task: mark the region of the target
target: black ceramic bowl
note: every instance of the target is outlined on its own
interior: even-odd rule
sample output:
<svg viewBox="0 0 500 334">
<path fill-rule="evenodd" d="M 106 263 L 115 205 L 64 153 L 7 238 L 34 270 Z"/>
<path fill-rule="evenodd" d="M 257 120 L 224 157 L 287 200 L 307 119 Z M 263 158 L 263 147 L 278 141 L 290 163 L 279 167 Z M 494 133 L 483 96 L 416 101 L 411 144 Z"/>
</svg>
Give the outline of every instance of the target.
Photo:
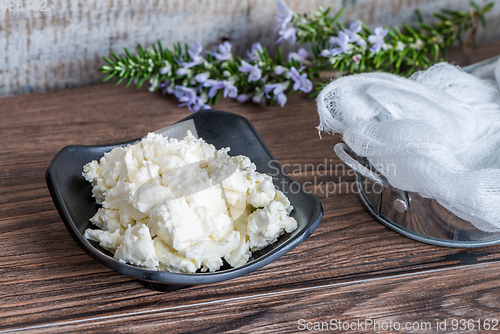
<svg viewBox="0 0 500 334">
<path fill-rule="evenodd" d="M 314 232 L 321 220 L 323 212 L 320 202 L 314 195 L 305 191 L 285 173 L 273 157 L 251 123 L 242 116 L 222 111 L 208 110 L 194 113 L 182 121 L 193 120 L 199 137 L 212 144 L 218 149 L 230 146 L 230 155 L 246 155 L 255 163 L 258 171 L 272 175 L 275 186 L 286 194 L 294 208 L 291 215 L 298 221 L 298 228 L 292 233 L 282 235 L 277 242 L 253 254 L 247 265 L 235 268 L 226 265 L 218 271 L 211 273 L 184 274 L 147 270 L 136 266 L 125 264 L 113 258 L 113 254 L 101 248 L 98 244 L 85 238 L 84 233 L 87 228 L 93 227 L 89 220 L 99 209 L 92 195 L 91 184 L 82 177 L 83 166 L 93 160 L 98 160 L 107 152 L 118 146 L 134 143 L 137 139 L 126 143 L 98 146 L 66 146 L 54 158 L 47 169 L 46 178 L 47 184 L 56 207 L 69 232 L 81 248 L 92 257 L 108 267 L 128 276 L 141 280 L 147 287 L 157 290 L 164 291 L 202 283 L 211 283 L 235 278 L 260 268 L 275 260 L 298 245 Z M 173 126 L 161 130 L 162 135 L 173 136 L 169 132 L 179 131 Z"/>
</svg>

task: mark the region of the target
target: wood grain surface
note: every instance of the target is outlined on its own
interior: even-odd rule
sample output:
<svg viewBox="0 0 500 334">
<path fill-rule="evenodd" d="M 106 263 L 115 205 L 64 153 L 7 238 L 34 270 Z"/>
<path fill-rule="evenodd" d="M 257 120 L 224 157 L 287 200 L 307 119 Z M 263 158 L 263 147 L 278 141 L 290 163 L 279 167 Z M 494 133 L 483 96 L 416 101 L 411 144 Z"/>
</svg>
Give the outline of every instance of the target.
<svg viewBox="0 0 500 334">
<path fill-rule="evenodd" d="M 448 320 L 448 330 L 438 332 L 453 332 L 450 319 L 500 319 L 500 275 L 500 246 L 470 249 L 445 248 L 416 242 L 387 229 L 372 218 L 349 187 L 355 178 L 334 155 L 333 147 L 340 137 L 325 135 L 320 139 L 315 128 L 318 123 L 315 102 L 300 96 L 292 97 L 286 106 L 261 107 L 224 100 L 216 108 L 244 115 L 252 122 L 273 154 L 297 182 L 320 198 L 324 209 L 324 218 L 315 233 L 299 246 L 276 261 L 248 275 L 233 280 L 163 293 L 147 290 L 139 282 L 104 267 L 87 256 L 71 238 L 54 207 L 45 184 L 45 171 L 52 158 L 64 146 L 74 144 L 106 144 L 137 138 L 186 117 L 190 112 L 184 108 L 178 108 L 176 100 L 157 94 L 109 85 L 101 85 L 49 93 L 38 93 L 0 99 L 0 332 L 149 332 L 168 333 L 271 332 L 294 333 L 307 323 L 372 319 L 380 322 L 432 322 L 431 330 L 408 330 L 403 332 L 427 333 L 437 332 L 436 321 Z M 500 42 L 479 45 L 473 60 L 477 61 L 500 53 Z M 364 332 L 392 332 L 373 328 Z"/>
</svg>

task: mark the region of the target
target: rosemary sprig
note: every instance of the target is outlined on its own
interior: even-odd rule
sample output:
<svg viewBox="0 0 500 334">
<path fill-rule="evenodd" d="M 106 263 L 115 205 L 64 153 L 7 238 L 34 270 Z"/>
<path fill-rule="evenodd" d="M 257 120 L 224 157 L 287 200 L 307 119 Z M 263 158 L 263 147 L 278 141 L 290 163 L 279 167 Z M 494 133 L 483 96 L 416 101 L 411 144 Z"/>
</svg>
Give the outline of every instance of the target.
<svg viewBox="0 0 500 334">
<path fill-rule="evenodd" d="M 255 43 L 247 60 L 232 54 L 230 45 L 227 41 L 211 52 L 202 53 L 200 45 L 196 43 L 190 46 L 177 43 L 171 48 L 164 48 L 160 42 L 146 50 L 139 43 L 136 55 L 125 49 L 125 56 L 112 54 L 113 59 L 103 57 L 107 64 L 99 69 L 107 75 L 104 81 L 117 77 L 117 85 L 126 81 L 126 88 L 134 82 L 139 89 L 146 81 L 150 86 L 150 91 L 160 90 L 164 93 L 174 94 L 183 105 L 187 105 L 193 112 L 217 103 L 222 96 L 237 97 L 240 103 L 250 99 L 258 103 L 272 103 L 276 101 L 283 106 L 286 102 L 286 95 L 295 91 L 308 93 L 312 91 L 311 79 L 321 77 L 321 73 L 327 72 L 336 75 L 374 71 L 384 71 L 408 76 L 437 62 L 446 60 L 447 50 L 456 41 L 463 45 L 465 35 L 469 33 L 468 41 L 473 40 L 478 20 L 485 27 L 484 15 L 493 8 L 493 2 L 481 7 L 471 1 L 469 11 L 442 10 L 434 15 L 437 21 L 430 25 L 424 22 L 420 13 L 416 11 L 419 22 L 417 26 L 402 25 L 393 29 L 379 27 L 372 31 L 360 20 L 346 28 L 339 20 L 343 10 L 330 17 L 331 8 L 320 8 L 312 16 L 300 15 L 291 11 L 282 3 L 278 6 L 282 13 L 280 40 L 295 39 L 301 44 L 309 44 L 310 53 L 302 49 L 284 59 L 280 47 L 273 59 L 267 49 Z M 324 83 L 315 79 L 316 89 L 311 95 L 318 93 Z"/>
</svg>

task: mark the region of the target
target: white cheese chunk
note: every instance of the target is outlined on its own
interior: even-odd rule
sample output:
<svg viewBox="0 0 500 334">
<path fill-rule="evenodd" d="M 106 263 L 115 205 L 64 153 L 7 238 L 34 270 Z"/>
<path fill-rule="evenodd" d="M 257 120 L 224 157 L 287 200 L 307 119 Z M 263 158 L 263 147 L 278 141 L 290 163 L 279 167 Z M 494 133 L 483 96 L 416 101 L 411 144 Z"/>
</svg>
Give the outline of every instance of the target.
<svg viewBox="0 0 500 334">
<path fill-rule="evenodd" d="M 93 185 L 93 196 L 102 206 L 90 221 L 101 229 L 97 230 L 89 229 L 84 233 L 87 239 L 97 242 L 104 248 L 114 253 L 114 257 L 120 261 L 150 269 L 184 273 L 192 273 L 198 271 L 217 271 L 226 260 L 232 267 L 243 266 L 251 258 L 251 250 L 260 249 L 276 241 L 281 234 L 293 231 L 298 225 L 289 215 L 293 208 L 284 194 L 275 189 L 271 177 L 257 172 L 255 166 L 247 156 L 228 156 L 229 148 L 217 150 L 214 146 L 189 134 L 182 140 L 165 138 L 157 134 L 150 133 L 138 143 L 114 149 L 102 157 L 99 162 L 93 161 L 84 166 L 83 177 Z"/>
<path fill-rule="evenodd" d="M 114 257 L 121 261 L 145 267 L 151 269 L 155 269 L 159 264 L 154 247 L 153 241 L 148 228 L 146 225 L 140 223 L 133 226 L 129 227 L 119 239 L 120 244 L 117 248 Z"/>
<path fill-rule="evenodd" d="M 287 215 L 286 209 L 281 202 L 272 200 L 265 208 L 257 210 L 249 216 L 247 227 L 247 234 L 249 237 L 250 244 L 249 245 L 251 250 L 259 250 L 276 241 L 279 236 L 285 232 L 291 232 L 296 229 L 298 224 L 295 219 Z"/>
</svg>

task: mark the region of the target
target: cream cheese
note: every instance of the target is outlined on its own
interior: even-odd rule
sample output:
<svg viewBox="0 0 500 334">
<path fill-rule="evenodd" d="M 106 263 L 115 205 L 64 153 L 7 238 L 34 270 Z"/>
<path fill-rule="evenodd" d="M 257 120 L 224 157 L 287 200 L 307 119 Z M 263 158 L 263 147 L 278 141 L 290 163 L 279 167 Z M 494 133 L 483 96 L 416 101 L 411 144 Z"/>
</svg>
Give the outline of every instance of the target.
<svg viewBox="0 0 500 334">
<path fill-rule="evenodd" d="M 183 140 L 165 138 L 158 134 L 150 133 L 138 143 L 114 149 L 102 157 L 99 162 L 93 161 L 84 166 L 83 175 L 93 186 L 93 195 L 101 207 L 90 221 L 101 229 L 86 229 L 85 238 L 98 242 L 104 248 L 114 253 L 114 257 L 120 261 L 155 270 L 190 273 L 200 271 L 217 271 L 223 264 L 223 258 L 233 267 L 244 265 L 251 256 L 251 251 L 261 249 L 276 241 L 281 234 L 297 229 L 297 222 L 289 215 L 293 208 L 285 195 L 274 187 L 271 176 L 257 172 L 255 166 L 247 156 L 228 156 L 229 148 L 216 150 L 214 146 L 196 138 L 189 132 Z"/>
</svg>

